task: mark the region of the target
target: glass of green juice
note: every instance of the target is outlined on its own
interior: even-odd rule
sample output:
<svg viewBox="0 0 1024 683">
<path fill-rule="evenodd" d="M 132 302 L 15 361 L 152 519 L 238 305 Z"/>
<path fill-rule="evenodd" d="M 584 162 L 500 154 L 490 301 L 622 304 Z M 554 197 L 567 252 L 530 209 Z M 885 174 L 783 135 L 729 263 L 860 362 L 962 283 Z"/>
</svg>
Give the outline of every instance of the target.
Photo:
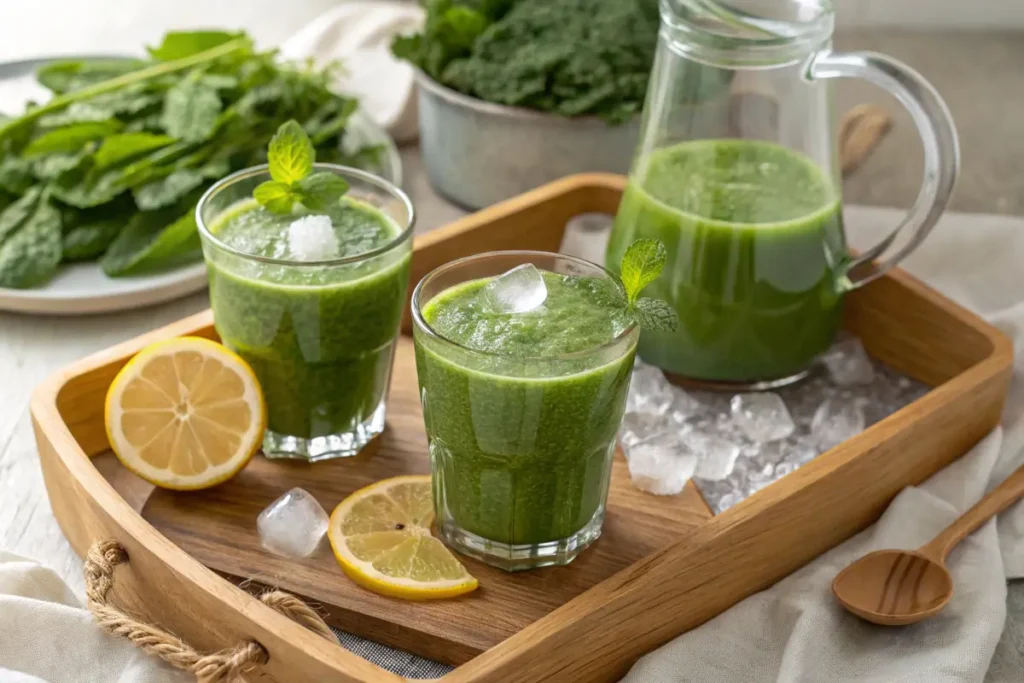
<svg viewBox="0 0 1024 683">
<path fill-rule="evenodd" d="M 623 291 L 620 280 L 598 265 L 570 257 L 544 252 L 512 251 L 482 254 L 454 261 L 431 272 L 415 288 L 412 303 L 417 368 L 432 469 L 436 513 L 440 537 L 455 549 L 508 571 L 568 563 L 601 535 L 616 437 L 623 414 L 639 331 L 612 294 Z"/>
<path fill-rule="evenodd" d="M 410 199 L 392 183 L 363 171 L 330 164 L 316 164 L 313 171 L 337 174 L 350 184 L 347 193 L 318 212 L 296 205 L 287 215 L 272 213 L 252 199 L 253 188 L 270 179 L 266 165 L 243 170 L 218 182 L 200 199 L 196 214 L 209 276 L 210 296 L 216 330 L 225 344 L 250 363 L 265 393 L 268 414 L 263 449 L 267 457 L 314 461 L 355 455 L 384 428 L 386 403 L 395 344 L 408 285 L 414 212 Z"/>
<path fill-rule="evenodd" d="M 827 0 L 661 0 L 661 31 L 643 114 L 641 139 L 614 225 L 605 263 L 614 271 L 626 248 L 637 238 L 657 238 L 667 246 L 666 269 L 643 293 L 672 303 L 680 319 L 675 332 L 645 331 L 640 340 L 639 356 L 676 377 L 706 388 L 770 388 L 804 378 L 816 357 L 829 347 L 842 321 L 844 295 L 891 269 L 925 238 L 948 203 L 959 169 L 957 134 L 947 107 L 933 87 L 909 67 L 877 53 L 840 53 L 830 49 L 835 13 Z M 860 77 L 884 88 L 906 106 L 922 137 L 925 175 L 920 194 L 905 220 L 883 242 L 856 255 L 847 248 L 841 209 L 841 172 L 830 83 L 837 77 Z"/>
</svg>

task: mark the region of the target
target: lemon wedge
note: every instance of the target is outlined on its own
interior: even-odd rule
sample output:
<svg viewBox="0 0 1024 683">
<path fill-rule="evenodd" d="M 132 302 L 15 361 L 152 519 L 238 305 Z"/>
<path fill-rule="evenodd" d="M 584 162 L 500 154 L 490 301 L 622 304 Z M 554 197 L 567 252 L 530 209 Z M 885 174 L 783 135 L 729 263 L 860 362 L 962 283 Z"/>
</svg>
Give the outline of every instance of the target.
<svg viewBox="0 0 1024 683">
<path fill-rule="evenodd" d="M 380 594 L 412 600 L 449 598 L 473 591 L 479 584 L 439 539 L 429 535 L 434 515 L 430 476 L 400 476 L 381 481 L 354 492 L 337 506 L 330 517 L 328 536 L 336 558 L 343 571 L 357 584 Z"/>
<path fill-rule="evenodd" d="M 209 340 L 195 337 L 181 337 L 154 343 L 141 351 L 127 363 L 115 377 L 107 393 L 105 405 L 105 424 L 111 448 L 125 467 L 156 486 L 179 490 L 192 490 L 210 487 L 226 481 L 242 469 L 260 447 L 266 423 L 266 411 L 262 391 L 252 369 L 238 356 L 221 345 Z"/>
</svg>

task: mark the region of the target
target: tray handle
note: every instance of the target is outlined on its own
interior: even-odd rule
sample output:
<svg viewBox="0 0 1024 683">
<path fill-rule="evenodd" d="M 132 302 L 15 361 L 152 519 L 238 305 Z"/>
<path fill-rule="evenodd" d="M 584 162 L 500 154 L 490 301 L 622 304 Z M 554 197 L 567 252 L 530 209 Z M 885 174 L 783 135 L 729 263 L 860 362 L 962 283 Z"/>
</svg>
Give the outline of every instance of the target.
<svg viewBox="0 0 1024 683">
<path fill-rule="evenodd" d="M 136 620 L 110 603 L 108 597 L 113 585 L 116 566 L 129 562 L 128 554 L 120 544 L 113 540 L 95 542 L 89 550 L 84 564 L 85 584 L 88 607 L 99 626 L 112 635 L 124 637 L 149 654 L 156 656 L 176 668 L 191 672 L 203 683 L 232 683 L 243 680 L 242 674 L 268 661 L 268 654 L 265 648 L 256 640 L 247 640 L 232 647 L 207 654 L 200 653 L 179 638 L 155 625 Z M 284 591 L 270 591 L 260 596 L 261 602 L 335 644 L 339 644 L 336 637 L 321 617 L 300 599 Z"/>
</svg>

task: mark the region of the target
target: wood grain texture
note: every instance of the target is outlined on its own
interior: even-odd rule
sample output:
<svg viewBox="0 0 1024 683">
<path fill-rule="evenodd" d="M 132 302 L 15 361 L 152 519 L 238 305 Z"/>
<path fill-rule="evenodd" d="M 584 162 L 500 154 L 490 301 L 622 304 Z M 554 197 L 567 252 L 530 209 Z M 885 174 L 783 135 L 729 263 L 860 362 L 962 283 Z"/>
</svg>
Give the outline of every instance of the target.
<svg viewBox="0 0 1024 683">
<path fill-rule="evenodd" d="M 540 681 L 602 682 L 616 680 L 641 654 L 712 617 L 752 593 L 761 590 L 871 523 L 903 486 L 918 483 L 963 453 L 997 424 L 1010 376 L 1012 350 L 1001 332 L 899 271 L 855 293 L 848 299 L 847 323 L 883 361 L 937 387 L 929 394 L 744 501 L 592 587 L 446 675 L 447 683 L 534 683 Z M 217 576 L 151 526 L 114 490 L 85 454 L 104 448 L 95 422 L 101 414 L 94 397 L 125 359 L 151 340 L 206 329 L 210 318 L 201 315 L 82 361 L 54 375 L 34 394 L 32 410 L 42 465 L 54 511 L 73 546 L 80 554 L 96 539 L 113 538 L 126 547 L 132 560 L 117 588 L 117 604 L 154 619 L 204 649 L 222 648 L 249 637 L 258 641 L 271 653 L 264 672 L 277 679 L 371 683 L 403 680 L 311 635 Z M 566 214 L 613 209 L 622 180 L 601 175 L 569 179 L 490 209 L 418 242 L 413 268 L 423 270 L 438 260 L 488 248 L 487 234 L 507 247 L 518 232 L 518 248 L 547 248 L 553 239 L 547 233 L 561 234 Z M 566 201 L 568 208 L 538 206 Z"/>
<path fill-rule="evenodd" d="M 254 526 L 259 511 L 295 485 L 312 492 L 329 512 L 349 493 L 378 480 L 400 474 L 428 474 L 430 470 L 416 380 L 412 340 L 403 336 L 397 349 L 386 430 L 372 455 L 315 464 L 256 459 L 230 482 L 211 490 L 187 495 L 158 489 L 148 499 L 142 516 L 176 545 L 208 567 L 233 578 L 281 588 L 323 606 L 328 622 L 349 632 L 439 661 L 460 664 L 492 647 L 622 569 L 665 546 L 712 516 L 693 484 L 678 496 L 661 497 L 643 493 L 632 486 L 621 454 L 615 459 L 608 512 L 602 539 L 569 566 L 510 574 L 465 557 L 461 559 L 482 587 L 474 593 L 454 600 L 417 603 L 379 596 L 353 584 L 340 571 L 326 541 L 312 557 L 296 561 L 275 556 L 261 548 Z"/>
</svg>

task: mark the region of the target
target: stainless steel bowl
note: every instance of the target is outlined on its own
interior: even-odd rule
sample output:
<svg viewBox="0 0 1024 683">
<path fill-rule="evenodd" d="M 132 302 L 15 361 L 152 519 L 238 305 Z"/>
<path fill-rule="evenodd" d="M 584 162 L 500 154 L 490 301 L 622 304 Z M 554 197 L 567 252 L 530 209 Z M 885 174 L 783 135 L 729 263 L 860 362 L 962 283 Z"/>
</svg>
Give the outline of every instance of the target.
<svg viewBox="0 0 1024 683">
<path fill-rule="evenodd" d="M 639 119 L 614 127 L 595 117 L 568 118 L 521 108 L 498 105 L 467 96 L 441 85 L 420 71 L 417 75 L 421 148 L 429 179 L 439 193 L 462 206 L 475 209 L 493 204 L 567 175 L 593 171 L 627 173 L 639 138 Z"/>
</svg>

